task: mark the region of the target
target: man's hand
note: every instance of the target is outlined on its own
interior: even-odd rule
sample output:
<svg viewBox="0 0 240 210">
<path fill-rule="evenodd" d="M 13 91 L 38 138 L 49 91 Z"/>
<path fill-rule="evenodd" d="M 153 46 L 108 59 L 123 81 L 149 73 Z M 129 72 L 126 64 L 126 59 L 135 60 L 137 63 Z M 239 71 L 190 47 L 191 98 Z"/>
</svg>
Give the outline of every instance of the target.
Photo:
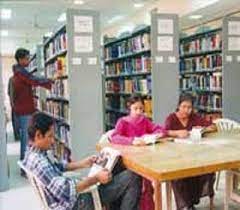
<svg viewBox="0 0 240 210">
<path fill-rule="evenodd" d="M 110 170 L 104 169 L 102 170 L 98 173 L 96 175 L 97 180 L 102 184 L 106 184 L 112 180 L 112 174 L 108 171 Z"/>
<path fill-rule="evenodd" d="M 88 157 L 82 160 L 81 162 L 81 166 L 85 168 L 87 168 L 91 167 L 96 160 L 97 160 L 97 156 L 93 155 L 93 156 Z"/>
</svg>

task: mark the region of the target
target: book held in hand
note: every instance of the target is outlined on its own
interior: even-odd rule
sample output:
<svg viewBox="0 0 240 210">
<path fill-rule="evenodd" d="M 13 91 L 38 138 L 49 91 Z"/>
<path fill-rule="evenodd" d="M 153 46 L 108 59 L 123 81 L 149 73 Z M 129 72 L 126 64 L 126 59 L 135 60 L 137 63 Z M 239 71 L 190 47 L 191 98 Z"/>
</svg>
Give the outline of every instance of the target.
<svg viewBox="0 0 240 210">
<path fill-rule="evenodd" d="M 116 150 L 109 147 L 106 147 L 102 149 L 98 155 L 96 160 L 94 164 L 92 166 L 89 172 L 88 177 L 92 177 L 94 176 L 104 168 L 110 170 L 108 171 L 112 171 L 114 167 L 119 159 L 121 154 L 120 153 L 120 152 Z"/>
</svg>

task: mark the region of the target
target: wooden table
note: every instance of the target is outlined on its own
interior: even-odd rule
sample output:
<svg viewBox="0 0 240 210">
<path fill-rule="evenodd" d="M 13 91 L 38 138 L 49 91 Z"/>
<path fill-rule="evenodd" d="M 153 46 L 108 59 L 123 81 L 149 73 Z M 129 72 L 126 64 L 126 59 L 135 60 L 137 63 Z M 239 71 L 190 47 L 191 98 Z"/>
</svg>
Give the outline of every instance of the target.
<svg viewBox="0 0 240 210">
<path fill-rule="evenodd" d="M 108 144 L 102 144 L 97 146 L 98 149 L 109 146 L 120 151 L 122 155 L 123 162 L 128 169 L 152 181 L 154 189 L 154 194 L 155 210 L 162 210 L 162 199 L 161 182 L 167 182 L 167 208 L 171 210 L 171 192 L 168 181 L 210 173 L 218 171 L 240 168 L 240 134 L 227 135 L 227 134 L 216 133 L 208 136 L 209 137 L 204 138 L 201 144 L 190 144 L 169 142 L 148 146 L 136 147 L 138 146 L 128 146 Z"/>
</svg>

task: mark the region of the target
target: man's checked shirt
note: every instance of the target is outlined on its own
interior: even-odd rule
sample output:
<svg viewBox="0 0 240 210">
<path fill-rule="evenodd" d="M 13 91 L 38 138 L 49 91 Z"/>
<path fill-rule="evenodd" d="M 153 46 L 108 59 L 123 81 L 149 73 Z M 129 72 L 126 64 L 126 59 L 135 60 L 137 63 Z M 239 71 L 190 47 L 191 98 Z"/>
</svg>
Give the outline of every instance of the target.
<svg viewBox="0 0 240 210">
<path fill-rule="evenodd" d="M 64 177 L 62 173 L 64 172 L 65 168 L 65 164 L 58 164 L 54 163 L 48 158 L 46 150 L 45 152 L 33 147 L 29 147 L 26 153 L 23 161 L 23 165 L 28 169 L 35 175 L 36 175 L 44 187 L 44 190 L 49 207 L 54 210 L 68 210 L 72 209 L 77 199 L 76 184 L 76 180 L 70 178 Z"/>
</svg>

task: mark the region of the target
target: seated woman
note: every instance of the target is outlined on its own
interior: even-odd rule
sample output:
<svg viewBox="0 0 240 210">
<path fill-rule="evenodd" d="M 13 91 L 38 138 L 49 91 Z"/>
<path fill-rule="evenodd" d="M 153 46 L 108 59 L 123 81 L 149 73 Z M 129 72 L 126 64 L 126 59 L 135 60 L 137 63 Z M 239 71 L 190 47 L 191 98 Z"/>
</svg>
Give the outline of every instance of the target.
<svg viewBox="0 0 240 210">
<path fill-rule="evenodd" d="M 210 197 L 210 201 L 211 209 L 213 206 L 214 186 L 215 178 L 215 174 L 207 174 L 205 175 L 182 179 L 180 180 L 172 181 L 172 186 L 174 193 L 176 202 L 177 210 L 182 210 L 182 209 L 186 210 L 195 209 L 194 205 L 199 203 L 201 197 L 208 196 Z M 182 94 L 179 99 L 178 106 L 176 112 L 170 114 L 167 118 L 165 122 L 165 127 L 168 131 L 168 135 L 173 137 L 180 138 L 185 138 L 189 136 L 189 131 L 194 127 L 205 127 L 207 132 L 211 132 L 216 131 L 216 126 L 211 123 L 200 116 L 193 111 L 193 103 L 194 101 L 192 95 L 188 94 Z"/>
<path fill-rule="evenodd" d="M 144 101 L 140 95 L 132 95 L 128 100 L 127 104 L 129 111 L 129 115 L 124 117 L 120 118 L 117 123 L 114 131 L 111 137 L 111 142 L 115 144 L 134 145 L 142 146 L 145 145 L 144 141 L 141 139 L 147 134 L 159 134 L 159 136 L 165 136 L 166 132 L 164 128 L 159 125 L 155 124 L 148 119 L 144 114 Z M 152 186 L 150 181 L 143 179 L 143 183 L 142 192 L 140 200 L 140 210 L 154 210 L 154 205 L 152 197 L 153 191 Z"/>
</svg>

